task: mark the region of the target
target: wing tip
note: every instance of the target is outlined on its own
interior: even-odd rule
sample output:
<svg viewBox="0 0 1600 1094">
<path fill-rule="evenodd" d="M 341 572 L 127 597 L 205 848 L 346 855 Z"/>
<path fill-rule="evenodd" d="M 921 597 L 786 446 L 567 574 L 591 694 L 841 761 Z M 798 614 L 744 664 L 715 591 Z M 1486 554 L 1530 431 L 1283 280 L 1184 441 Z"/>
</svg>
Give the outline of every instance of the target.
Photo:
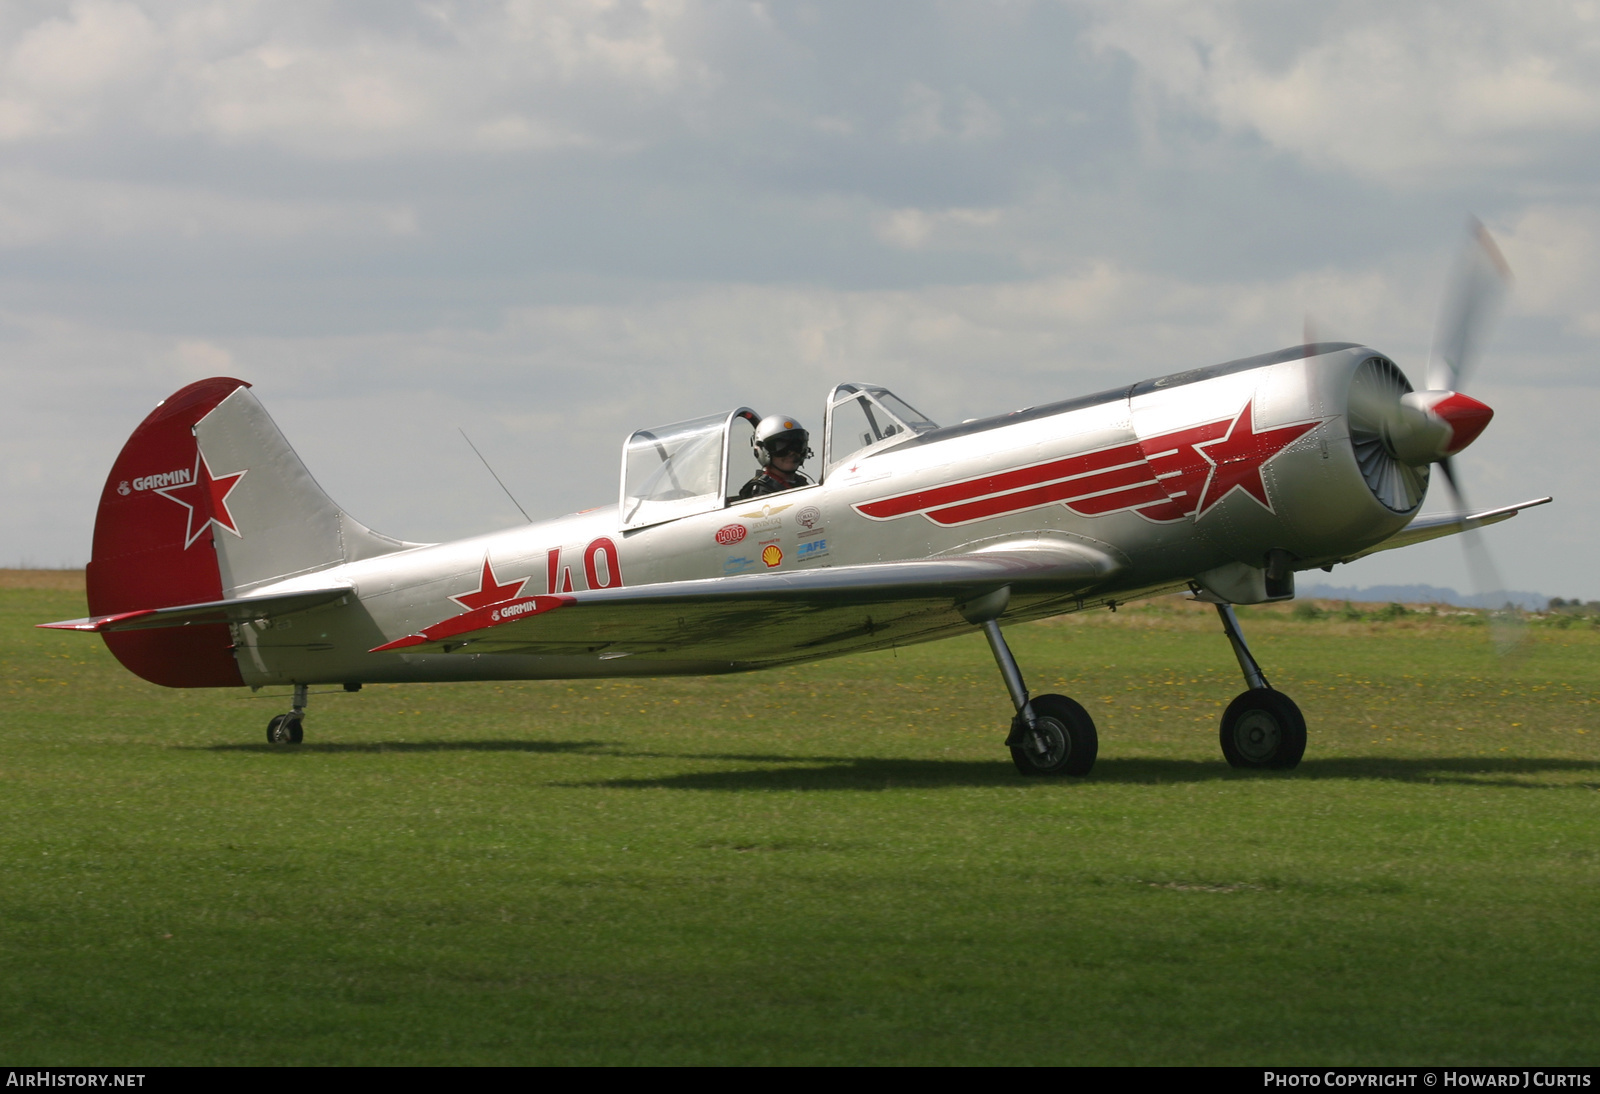
<svg viewBox="0 0 1600 1094">
<path fill-rule="evenodd" d="M 117 624 L 157 614 L 152 608 L 77 619 L 35 624 L 36 629 L 52 629 L 94 633 L 98 633 L 113 629 Z"/>
</svg>

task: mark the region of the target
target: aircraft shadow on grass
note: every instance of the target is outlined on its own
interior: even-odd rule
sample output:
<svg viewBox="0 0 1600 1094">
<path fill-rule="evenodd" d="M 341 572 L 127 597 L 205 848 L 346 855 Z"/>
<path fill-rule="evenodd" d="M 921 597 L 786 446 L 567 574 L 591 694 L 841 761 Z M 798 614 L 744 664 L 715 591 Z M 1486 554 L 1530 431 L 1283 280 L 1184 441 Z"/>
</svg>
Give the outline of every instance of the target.
<svg viewBox="0 0 1600 1094">
<path fill-rule="evenodd" d="M 1162 784 L 1212 782 L 1262 778 L 1314 780 L 1355 779 L 1529 789 L 1560 787 L 1600 791 L 1600 762 L 1554 759 L 1494 759 L 1455 757 L 1431 759 L 1353 758 L 1303 761 L 1293 772 L 1238 771 L 1221 762 L 1146 759 L 1100 760 L 1089 778 L 1082 780 L 1020 780 L 1013 767 L 1004 762 L 826 757 L 685 756 L 691 758 L 774 762 L 786 765 L 771 768 L 688 772 L 666 776 L 619 778 L 558 785 L 639 789 L 718 790 L 882 790 L 898 788 L 1007 787 L 1053 785 L 1065 788 L 1086 783 Z M 1539 775 L 1590 774 L 1596 781 L 1584 783 L 1542 781 Z"/>
<path fill-rule="evenodd" d="M 572 753 L 623 759 L 661 759 L 769 765 L 755 768 L 695 771 L 659 776 L 618 778 L 555 783 L 564 787 L 733 791 L 746 790 L 881 790 L 903 788 L 1070 786 L 1092 783 L 1144 784 L 1217 782 L 1256 779 L 1338 780 L 1365 779 L 1410 783 L 1534 789 L 1563 788 L 1600 791 L 1600 762 L 1557 758 L 1423 757 L 1352 757 L 1304 760 L 1294 771 L 1240 771 L 1219 760 L 1099 759 L 1092 776 L 1082 780 L 1022 780 L 1005 761 L 897 759 L 767 753 L 687 753 L 628 749 L 607 741 L 591 740 L 562 741 L 485 740 L 303 744 L 291 750 L 265 744 L 225 744 L 181 747 L 192 750 L 290 755 L 389 754 L 464 752 Z M 1593 775 L 1593 782 L 1547 781 L 1541 775 Z"/>
<path fill-rule="evenodd" d="M 1220 761 L 1176 760 L 1102 760 L 1084 781 L 1020 781 L 1012 765 L 972 760 L 884 760 L 848 757 L 727 757 L 686 752 L 685 760 L 761 761 L 781 766 L 733 771 L 689 771 L 668 776 L 634 777 L 557 784 L 572 787 L 610 787 L 627 790 L 887 790 L 905 787 L 1007 787 L 1012 790 L 1033 785 L 1068 787 L 1094 782 L 1156 785 L 1165 782 L 1220 782 L 1247 779 L 1359 779 L 1531 790 L 1553 787 L 1600 790 L 1600 763 L 1584 760 L 1491 760 L 1474 757 L 1448 757 L 1432 760 L 1365 757 L 1304 761 L 1293 771 L 1236 771 Z M 1564 773 L 1594 776 L 1595 782 L 1542 781 L 1538 777 Z M 635 757 L 662 753 L 607 752 L 611 755 Z"/>
<path fill-rule="evenodd" d="M 813 764 L 854 762 L 848 757 L 810 757 L 779 753 L 691 753 L 630 750 L 601 739 L 566 741 L 485 740 L 405 741 L 346 743 L 323 742 L 302 744 L 288 750 L 276 745 L 248 743 L 173 746 L 181 750 L 227 753 L 253 753 L 285 755 L 477 752 L 575 753 L 633 759 L 696 759 L 720 761 L 777 764 Z"/>
<path fill-rule="evenodd" d="M 225 753 L 236 752 L 282 755 L 303 755 L 468 752 L 519 752 L 544 754 L 582 752 L 600 753 L 607 748 L 607 742 L 596 740 L 572 741 L 479 740 L 471 741 L 405 741 L 346 743 L 321 742 L 298 745 L 291 750 L 268 744 L 223 744 L 203 746 L 177 746 L 189 750 Z"/>
</svg>

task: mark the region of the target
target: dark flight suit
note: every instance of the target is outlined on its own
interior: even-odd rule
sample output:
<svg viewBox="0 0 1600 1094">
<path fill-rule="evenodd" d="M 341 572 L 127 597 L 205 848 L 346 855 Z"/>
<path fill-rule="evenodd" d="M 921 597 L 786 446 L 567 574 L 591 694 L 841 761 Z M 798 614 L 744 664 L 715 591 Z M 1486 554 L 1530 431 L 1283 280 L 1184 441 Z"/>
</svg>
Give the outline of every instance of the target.
<svg viewBox="0 0 1600 1094">
<path fill-rule="evenodd" d="M 803 472 L 786 473 L 769 464 L 741 488 L 738 496 L 743 499 L 775 493 L 792 488 L 812 484 Z"/>
</svg>

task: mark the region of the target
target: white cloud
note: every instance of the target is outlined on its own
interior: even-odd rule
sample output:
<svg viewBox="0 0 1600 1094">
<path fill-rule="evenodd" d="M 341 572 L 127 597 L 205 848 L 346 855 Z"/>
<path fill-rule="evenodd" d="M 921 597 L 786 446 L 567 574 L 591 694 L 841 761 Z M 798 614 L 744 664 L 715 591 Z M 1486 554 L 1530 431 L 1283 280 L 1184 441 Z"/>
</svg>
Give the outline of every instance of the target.
<svg viewBox="0 0 1600 1094">
<path fill-rule="evenodd" d="M 1000 222 L 1004 211 L 996 208 L 982 209 L 957 208 L 937 210 L 902 208 L 879 214 L 874 233 L 881 239 L 894 247 L 911 250 L 919 249 L 931 243 L 960 246 L 972 246 L 974 233 L 980 236 Z"/>
<path fill-rule="evenodd" d="M 1569 205 L 1536 205 L 1523 210 L 1502 234 L 1502 248 L 1517 277 L 1511 304 L 1514 313 L 1554 318 L 1568 331 L 1589 338 L 1600 338 L 1600 208 Z"/>
<path fill-rule="evenodd" d="M 221 373 L 251 380 L 329 490 L 365 519 L 403 536 L 457 535 L 500 514 L 491 490 L 483 514 L 464 516 L 446 478 L 433 496 L 415 475 L 391 475 L 400 453 L 436 448 L 462 423 L 474 432 L 494 422 L 488 437 L 515 467 L 503 474 L 529 507 L 555 513 L 606 500 L 615 483 L 616 446 L 629 430 L 746 403 L 766 412 L 774 401 L 819 428 L 823 395 L 845 379 L 884 382 L 925 411 L 947 421 L 1004 411 L 1290 344 L 1297 339 L 1303 298 L 1316 295 L 1381 341 L 1385 328 L 1411 325 L 1405 302 L 1418 293 L 1368 273 L 1346 277 L 1333 273 L 1247 284 L 1201 284 L 1100 264 L 1076 274 L 1018 283 L 854 292 L 813 287 L 697 286 L 613 304 L 532 304 L 511 310 L 497 326 L 337 336 L 169 338 L 13 315 L 10 337 L 0 338 L 0 372 L 13 380 L 30 373 L 25 397 L 9 408 L 8 441 L 32 452 L 61 428 L 55 408 L 71 406 L 107 450 L 133 426 L 126 405 L 148 406 L 198 376 Z M 76 521 L 85 537 L 94 504 L 90 495 Z M 68 481 L 51 481 L 38 490 L 71 491 Z"/>
<path fill-rule="evenodd" d="M 150 78 L 160 59 L 159 31 L 136 5 L 115 0 L 76 0 L 65 15 L 45 18 L 18 35 L 0 63 L 0 140 L 66 132 L 89 124 L 107 101 Z"/>
<path fill-rule="evenodd" d="M 913 81 L 903 93 L 903 112 L 896 130 L 901 141 L 918 143 L 942 140 L 973 141 L 996 137 L 1004 130 L 1003 119 L 982 97 L 965 87 L 942 92 L 919 81 Z"/>
<path fill-rule="evenodd" d="M 1222 0 L 1178 4 L 1137 0 L 1092 6 L 1099 18 L 1090 38 L 1103 50 L 1121 52 L 1137 63 L 1140 78 L 1159 100 L 1234 130 L 1249 132 L 1319 168 L 1327 166 L 1385 182 L 1422 185 L 1451 181 L 1450 173 L 1476 169 L 1525 167 L 1564 152 L 1563 142 L 1594 139 L 1600 128 L 1600 22 L 1593 3 L 1534 5 L 1503 2 L 1379 4 L 1358 0 L 1322 5 L 1290 27 L 1271 3 Z"/>
<path fill-rule="evenodd" d="M 395 6 L 384 19 L 360 20 L 354 12 L 311 3 L 130 3 L 125 0 L 78 0 L 65 14 L 33 19 L 14 11 L 1 28 L 15 44 L 0 53 L 0 140 L 15 141 L 134 125 L 168 137 L 197 135 L 227 143 L 264 143 L 310 155 L 335 158 L 468 147 L 540 147 L 605 139 L 627 142 L 651 135 L 650 127 L 716 82 L 715 76 L 680 37 L 693 14 L 685 5 L 657 0 L 505 0 L 496 4 L 439 3 L 416 9 Z"/>
<path fill-rule="evenodd" d="M 404 236 L 417 232 L 416 211 L 399 203 L 270 200 L 193 187 L 111 181 L 66 179 L 25 171 L 0 172 L 0 249 L 38 246 L 57 241 L 221 238 L 235 240 L 325 239 L 358 236 Z"/>
</svg>

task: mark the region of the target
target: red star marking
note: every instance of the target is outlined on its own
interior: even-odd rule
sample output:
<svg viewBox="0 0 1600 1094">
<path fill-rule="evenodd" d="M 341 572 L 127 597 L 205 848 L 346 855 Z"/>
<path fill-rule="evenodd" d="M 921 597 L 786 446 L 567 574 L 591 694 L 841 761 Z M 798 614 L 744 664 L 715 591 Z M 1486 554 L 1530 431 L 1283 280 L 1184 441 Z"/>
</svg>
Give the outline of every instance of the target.
<svg viewBox="0 0 1600 1094">
<path fill-rule="evenodd" d="M 1270 512 L 1274 511 L 1261 475 L 1261 467 L 1289 445 L 1318 425 L 1317 421 L 1273 428 L 1258 433 L 1253 428 L 1253 400 L 1238 412 L 1226 435 L 1218 440 L 1196 444 L 1195 448 L 1213 466 L 1196 508 L 1196 520 L 1237 488 L 1244 490 Z"/>
<path fill-rule="evenodd" d="M 228 498 L 249 469 L 221 476 L 213 476 L 203 454 L 198 452 L 195 469 L 191 482 L 159 489 L 154 492 L 187 509 L 187 522 L 184 549 L 188 548 L 213 523 L 238 537 L 243 538 L 227 505 Z M 196 527 L 196 504 L 174 495 L 181 491 L 199 487 L 201 503 L 206 506 L 209 515 L 202 518 Z"/>
<path fill-rule="evenodd" d="M 499 584 L 494 574 L 487 554 L 484 561 L 478 590 L 448 598 L 469 611 L 497 604 L 517 598 L 529 578 L 514 579 L 506 584 Z"/>
</svg>

